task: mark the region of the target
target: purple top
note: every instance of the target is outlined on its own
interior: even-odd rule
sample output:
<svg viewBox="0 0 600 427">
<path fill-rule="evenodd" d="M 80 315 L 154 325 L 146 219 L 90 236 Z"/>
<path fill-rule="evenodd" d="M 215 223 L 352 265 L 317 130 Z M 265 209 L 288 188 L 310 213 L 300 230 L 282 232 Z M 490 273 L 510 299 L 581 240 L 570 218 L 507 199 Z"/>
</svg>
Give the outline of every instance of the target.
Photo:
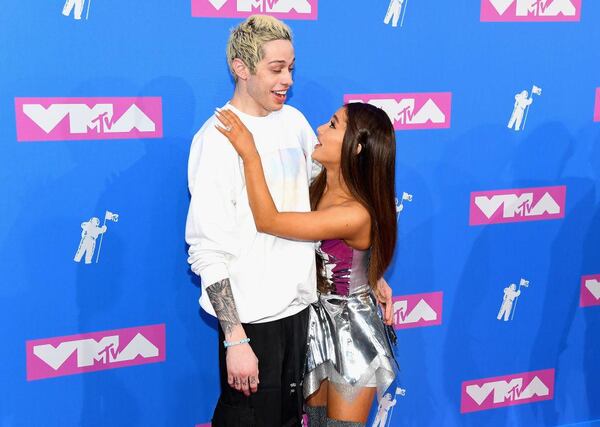
<svg viewBox="0 0 600 427">
<path fill-rule="evenodd" d="M 369 250 L 357 250 L 350 247 L 342 240 L 336 239 L 334 240 L 323 240 L 317 252 L 322 259 L 325 271 L 326 278 L 332 293 L 337 295 L 346 296 L 364 290 L 369 287 L 368 280 L 368 270 Z"/>
</svg>

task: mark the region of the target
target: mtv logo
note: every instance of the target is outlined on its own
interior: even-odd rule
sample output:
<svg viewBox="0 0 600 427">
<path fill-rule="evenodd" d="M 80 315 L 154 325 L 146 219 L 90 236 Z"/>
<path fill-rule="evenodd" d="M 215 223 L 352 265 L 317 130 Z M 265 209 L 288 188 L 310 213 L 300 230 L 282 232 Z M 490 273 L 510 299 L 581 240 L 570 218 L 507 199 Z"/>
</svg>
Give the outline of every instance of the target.
<svg viewBox="0 0 600 427">
<path fill-rule="evenodd" d="M 144 97 L 136 98 L 116 97 L 114 98 L 15 98 L 15 103 L 18 141 L 86 140 L 98 139 L 162 138 L 162 101 L 160 97 Z"/>
<path fill-rule="evenodd" d="M 483 22 L 558 22 L 579 21 L 581 16 L 581 0 L 481 0 L 481 9 L 480 20 Z"/>
<path fill-rule="evenodd" d="M 450 128 L 451 104 L 451 92 L 442 92 L 440 93 L 416 93 L 394 94 L 370 94 L 344 95 L 344 103 L 359 102 L 368 103 L 384 110 L 390 118 L 396 130 Z"/>
<path fill-rule="evenodd" d="M 245 18 L 253 14 L 267 14 L 282 19 L 292 19 L 317 20 L 317 14 L 318 0 L 192 0 L 192 16 L 196 17 Z"/>
<path fill-rule="evenodd" d="M 566 186 L 558 186 L 554 187 L 546 187 L 475 192 L 471 193 L 469 225 L 475 225 L 528 221 L 537 220 L 546 220 L 563 218 L 565 214 Z"/>
<path fill-rule="evenodd" d="M 461 404 L 461 413 L 465 413 L 534 402 L 553 399 L 554 391 L 554 379 L 555 373 L 554 369 L 543 370 L 464 382 L 462 383 Z"/>
<path fill-rule="evenodd" d="M 34 380 L 93 371 L 160 362 L 165 360 L 165 324 L 86 334 L 29 341 L 26 342 L 27 374 L 27 380 Z"/>
<path fill-rule="evenodd" d="M 595 275 L 589 275 L 581 277 L 580 298 L 580 306 L 583 307 L 596 306 L 600 306 L 600 273 Z"/>
<path fill-rule="evenodd" d="M 442 321 L 443 292 L 432 292 L 434 293 L 417 294 L 395 297 L 393 299 L 393 320 L 395 329 L 403 329 L 428 326 L 440 325 Z"/>
</svg>

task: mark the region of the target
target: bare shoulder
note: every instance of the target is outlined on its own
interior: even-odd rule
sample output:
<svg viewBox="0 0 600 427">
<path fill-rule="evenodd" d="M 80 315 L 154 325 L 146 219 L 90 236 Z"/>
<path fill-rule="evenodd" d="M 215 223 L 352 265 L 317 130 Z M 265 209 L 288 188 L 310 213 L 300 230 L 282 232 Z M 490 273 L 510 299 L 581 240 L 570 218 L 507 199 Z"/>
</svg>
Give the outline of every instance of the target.
<svg viewBox="0 0 600 427">
<path fill-rule="evenodd" d="M 341 214 L 348 220 L 350 220 L 355 224 L 361 226 L 368 224 L 370 224 L 371 218 L 369 213 L 365 206 L 355 200 L 349 200 L 337 205 L 331 207 L 331 209 L 335 209 Z"/>
</svg>

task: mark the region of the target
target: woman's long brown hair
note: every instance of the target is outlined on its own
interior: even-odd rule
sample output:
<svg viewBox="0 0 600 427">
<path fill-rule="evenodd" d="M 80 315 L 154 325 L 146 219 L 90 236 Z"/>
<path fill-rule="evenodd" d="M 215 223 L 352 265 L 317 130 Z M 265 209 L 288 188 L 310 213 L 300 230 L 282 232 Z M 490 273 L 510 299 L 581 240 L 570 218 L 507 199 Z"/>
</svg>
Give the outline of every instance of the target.
<svg viewBox="0 0 600 427">
<path fill-rule="evenodd" d="M 368 272 L 369 283 L 373 288 L 391 263 L 396 243 L 397 229 L 395 194 L 395 134 L 392 123 L 386 113 L 381 109 L 365 103 L 350 103 L 345 106 L 347 125 L 343 140 L 341 158 L 341 171 L 344 181 L 353 197 L 367 209 L 371 218 L 371 239 L 370 256 Z M 325 168 L 311 184 L 310 191 L 311 208 L 315 211 L 325 189 L 327 180 Z M 320 261 L 317 256 L 319 274 L 318 279 L 318 287 L 323 293 L 326 289 Z M 356 154 L 360 143 L 360 153 Z"/>
</svg>

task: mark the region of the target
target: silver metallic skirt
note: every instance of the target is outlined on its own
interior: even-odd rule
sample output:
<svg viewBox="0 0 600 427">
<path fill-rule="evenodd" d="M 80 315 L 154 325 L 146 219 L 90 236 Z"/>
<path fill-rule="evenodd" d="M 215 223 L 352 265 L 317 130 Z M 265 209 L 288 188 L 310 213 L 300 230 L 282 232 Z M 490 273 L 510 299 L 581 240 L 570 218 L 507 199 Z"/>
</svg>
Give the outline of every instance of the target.
<svg viewBox="0 0 600 427">
<path fill-rule="evenodd" d="M 378 313 L 378 309 L 369 287 L 365 285 L 359 291 L 347 296 L 320 294 L 318 300 L 309 307 L 308 351 L 303 388 L 304 397 L 308 397 L 319 389 L 321 382 L 327 378 L 347 400 L 352 400 L 361 388 L 367 386 L 376 386 L 379 399 L 393 381 L 397 373 L 398 366 L 393 354 L 389 339 L 385 330 L 385 326 Z"/>
</svg>

